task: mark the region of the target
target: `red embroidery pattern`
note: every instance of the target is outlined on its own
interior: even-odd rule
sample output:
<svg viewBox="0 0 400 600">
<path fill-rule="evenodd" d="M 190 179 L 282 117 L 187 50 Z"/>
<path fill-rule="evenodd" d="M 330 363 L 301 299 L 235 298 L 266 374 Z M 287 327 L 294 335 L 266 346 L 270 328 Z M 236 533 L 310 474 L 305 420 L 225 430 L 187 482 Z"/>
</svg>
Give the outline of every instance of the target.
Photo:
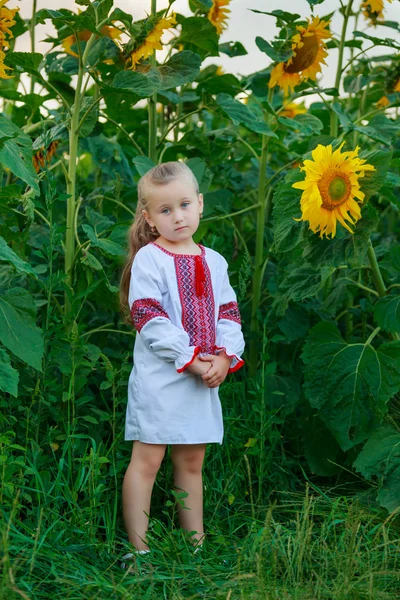
<svg viewBox="0 0 400 600">
<path fill-rule="evenodd" d="M 238 323 L 241 324 L 241 319 L 239 310 L 238 305 L 236 301 L 231 301 L 220 306 L 219 311 L 218 320 L 223 319 L 229 319 Z"/>
<path fill-rule="evenodd" d="M 205 249 L 203 245 L 198 244 L 201 250 L 201 255 L 180 254 L 172 253 L 156 243 L 150 242 L 174 258 L 178 288 L 182 310 L 182 324 L 190 339 L 190 346 L 200 346 L 200 352 L 213 354 L 215 342 L 215 315 L 214 296 L 210 271 L 205 256 Z"/>
<path fill-rule="evenodd" d="M 160 303 L 160 302 L 153 298 L 146 298 L 140 299 L 134 301 L 131 308 L 131 314 L 134 324 L 135 329 L 140 333 L 143 326 L 150 320 L 155 317 L 160 317 L 158 316 L 169 318 L 167 313 Z"/>
<path fill-rule="evenodd" d="M 196 278 L 196 265 L 197 261 L 190 257 L 182 255 L 176 255 L 174 256 L 178 287 L 182 309 L 182 325 L 187 332 L 190 338 L 190 345 L 195 346 L 200 346 L 201 352 L 212 354 L 215 341 L 215 316 L 214 297 L 210 271 L 207 263 L 204 258 L 204 251 L 202 246 L 202 254 L 204 277 L 202 288 L 203 292 L 201 295 L 197 295 Z"/>
</svg>

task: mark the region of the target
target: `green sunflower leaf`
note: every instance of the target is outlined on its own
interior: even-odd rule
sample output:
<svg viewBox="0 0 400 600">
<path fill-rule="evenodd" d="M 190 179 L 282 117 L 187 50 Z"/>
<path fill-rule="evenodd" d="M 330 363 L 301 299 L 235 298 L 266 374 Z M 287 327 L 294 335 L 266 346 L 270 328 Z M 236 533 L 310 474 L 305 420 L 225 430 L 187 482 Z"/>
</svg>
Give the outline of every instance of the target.
<svg viewBox="0 0 400 600">
<path fill-rule="evenodd" d="M 216 28 L 213 25 L 206 17 L 194 16 L 193 17 L 189 17 L 182 21 L 182 32 L 176 43 L 189 43 L 203 50 L 207 50 L 208 56 L 219 56 L 218 43 L 218 36 Z"/>
<path fill-rule="evenodd" d="M 378 325 L 385 331 L 390 332 L 400 332 L 400 295 L 389 295 L 377 301 L 374 307 L 374 315 Z"/>
<path fill-rule="evenodd" d="M 0 340 L 2 344 L 27 364 L 42 372 L 42 360 L 44 347 L 42 334 L 42 330 L 35 325 L 36 309 L 33 298 L 27 291 L 21 288 L 10 288 L 0 296 Z"/>
<path fill-rule="evenodd" d="M 298 169 L 293 168 L 279 184 L 276 189 L 273 199 L 273 228 L 274 240 L 271 252 L 288 252 L 304 241 L 307 224 L 303 221 L 295 221 L 294 218 L 301 218 L 299 192 L 291 186 L 294 183 L 304 179 L 303 173 Z"/>
<path fill-rule="evenodd" d="M 5 261 L 11 263 L 19 273 L 27 273 L 32 275 L 37 279 L 37 275 L 36 273 L 29 263 L 20 258 L 7 244 L 3 237 L 0 236 L 0 261 Z"/>
<path fill-rule="evenodd" d="M 302 357 L 305 367 L 305 382 L 303 387 L 305 395 L 312 407 L 317 408 L 319 416 L 324 422 L 341 447 L 345 451 L 364 441 L 378 428 L 387 412 L 387 402 L 400 390 L 400 341 L 385 343 L 376 349 L 369 342 L 347 344 L 342 338 L 336 324 L 324 321 L 317 324 L 311 331 L 303 350 Z"/>
<path fill-rule="evenodd" d="M 291 48 L 288 48 L 287 44 L 282 42 L 278 45 L 277 43 L 271 44 L 259 36 L 257 36 L 255 40 L 257 45 L 260 50 L 266 54 L 275 62 L 286 62 L 294 53 Z"/>
<path fill-rule="evenodd" d="M 216 102 L 227 116 L 232 120 L 234 124 L 242 124 L 247 128 L 255 132 L 264 134 L 270 137 L 279 138 L 264 121 L 259 118 L 255 111 L 251 109 L 246 105 L 234 99 L 229 94 L 221 93 L 216 96 Z"/>
<path fill-rule="evenodd" d="M 311 265 L 306 263 L 300 266 L 294 266 L 292 271 L 283 279 L 278 288 L 277 293 L 272 306 L 278 316 L 282 316 L 285 312 L 288 306 L 290 301 L 300 301 L 315 296 L 324 285 L 329 276 L 334 272 L 333 267 L 325 266 L 317 269 Z"/>
<path fill-rule="evenodd" d="M 8 393 L 16 397 L 18 396 L 18 389 L 19 375 L 18 371 L 11 366 L 10 358 L 4 349 L 0 348 L 0 391 Z"/>
<path fill-rule="evenodd" d="M 371 480 L 374 475 L 379 478 L 381 482 L 381 486 L 378 493 L 378 500 L 381 506 L 385 507 L 390 513 L 398 508 L 400 504 L 400 433 L 392 427 L 388 425 L 383 425 L 370 437 L 354 462 L 352 466 L 367 479 Z"/>
</svg>

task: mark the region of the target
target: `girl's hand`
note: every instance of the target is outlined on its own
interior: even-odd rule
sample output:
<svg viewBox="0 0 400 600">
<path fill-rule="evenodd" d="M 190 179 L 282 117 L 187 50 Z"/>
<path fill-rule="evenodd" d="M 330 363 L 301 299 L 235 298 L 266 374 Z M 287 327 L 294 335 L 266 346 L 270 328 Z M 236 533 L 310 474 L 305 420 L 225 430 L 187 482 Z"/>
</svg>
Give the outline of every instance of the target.
<svg viewBox="0 0 400 600">
<path fill-rule="evenodd" d="M 232 358 L 229 358 L 226 354 L 224 350 L 217 355 L 206 355 L 195 357 L 202 361 L 211 361 L 212 365 L 206 374 L 202 375 L 202 378 L 205 384 L 210 388 L 218 387 L 225 379 L 232 361 Z"/>
<path fill-rule="evenodd" d="M 198 356 L 196 356 L 192 363 L 186 369 L 193 373 L 201 376 L 207 373 L 210 368 L 211 368 L 212 364 L 210 361 L 201 361 Z"/>
</svg>

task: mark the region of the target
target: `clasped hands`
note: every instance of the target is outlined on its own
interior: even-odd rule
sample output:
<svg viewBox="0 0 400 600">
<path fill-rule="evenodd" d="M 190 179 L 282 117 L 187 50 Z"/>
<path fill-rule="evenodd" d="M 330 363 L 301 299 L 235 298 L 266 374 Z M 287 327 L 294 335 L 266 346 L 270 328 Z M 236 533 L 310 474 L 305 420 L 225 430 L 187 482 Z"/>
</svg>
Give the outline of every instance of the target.
<svg viewBox="0 0 400 600">
<path fill-rule="evenodd" d="M 208 354 L 201 356 L 196 356 L 194 361 L 186 368 L 193 373 L 201 376 L 204 383 L 210 388 L 218 387 L 225 379 L 232 361 L 232 358 L 228 357 L 224 350 L 217 355 Z"/>
</svg>

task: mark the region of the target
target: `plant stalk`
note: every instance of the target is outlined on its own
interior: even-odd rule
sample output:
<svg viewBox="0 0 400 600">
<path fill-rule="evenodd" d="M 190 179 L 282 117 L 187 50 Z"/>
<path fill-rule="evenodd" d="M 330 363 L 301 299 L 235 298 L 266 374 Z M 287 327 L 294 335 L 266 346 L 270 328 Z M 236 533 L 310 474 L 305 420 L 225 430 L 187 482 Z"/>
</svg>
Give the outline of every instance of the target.
<svg viewBox="0 0 400 600">
<path fill-rule="evenodd" d="M 250 329 L 249 371 L 250 378 L 255 376 L 257 368 L 259 341 L 259 333 L 258 313 L 261 296 L 262 276 L 262 266 L 265 259 L 264 254 L 264 231 L 265 229 L 269 195 L 266 192 L 266 183 L 267 181 L 266 172 L 268 152 L 268 136 L 262 134 L 262 145 L 259 172 L 258 202 L 257 219 L 256 244 L 254 274 L 253 280 L 251 320 Z M 271 88 L 268 93 L 268 102 L 272 103 L 273 89 Z M 267 122 L 270 118 L 269 113 L 264 116 Z"/>
<path fill-rule="evenodd" d="M 75 250 L 74 222 L 76 206 L 76 167 L 79 135 L 78 131 L 79 121 L 82 99 L 82 84 L 86 66 L 86 60 L 90 50 L 98 37 L 93 33 L 87 43 L 82 57 L 80 52 L 78 75 L 69 133 L 69 162 L 68 167 L 67 190 L 68 197 L 67 202 L 66 228 L 65 243 L 65 262 L 66 284 L 72 294 L 72 280 L 73 262 Z M 65 293 L 64 312 L 65 316 L 70 314 L 72 306 L 71 301 L 66 291 Z M 72 319 L 67 319 L 66 326 L 67 333 L 71 332 L 72 323 Z"/>
<path fill-rule="evenodd" d="M 157 92 L 148 98 L 148 111 L 149 131 L 148 154 L 149 158 L 157 165 L 157 113 L 156 108 Z M 152 17 L 156 17 L 156 8 L 157 0 L 151 0 L 151 13 Z M 150 63 L 153 68 L 157 67 L 156 66 L 156 53 L 155 49 L 150 58 Z"/>
<path fill-rule="evenodd" d="M 339 96 L 342 71 L 343 57 L 344 50 L 344 46 L 346 39 L 346 33 L 349 17 L 350 17 L 353 0 L 349 0 L 344 16 L 340 41 L 338 60 L 335 82 L 335 87 L 337 90 Z M 338 117 L 336 113 L 332 110 L 330 118 L 330 132 L 332 136 L 336 138 L 338 134 Z"/>
</svg>

